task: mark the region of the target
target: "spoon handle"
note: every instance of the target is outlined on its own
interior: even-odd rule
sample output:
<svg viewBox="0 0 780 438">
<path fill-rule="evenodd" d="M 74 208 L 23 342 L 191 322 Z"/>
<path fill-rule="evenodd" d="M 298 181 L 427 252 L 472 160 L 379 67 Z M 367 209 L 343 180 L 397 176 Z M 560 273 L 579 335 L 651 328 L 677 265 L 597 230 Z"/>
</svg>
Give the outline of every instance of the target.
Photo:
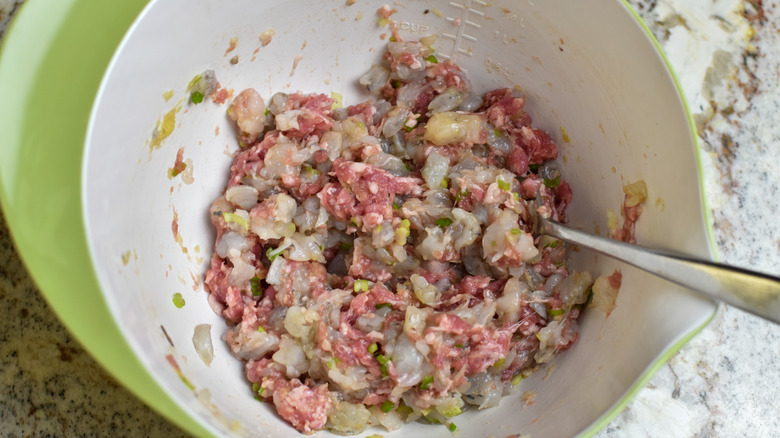
<svg viewBox="0 0 780 438">
<path fill-rule="evenodd" d="M 551 220 L 540 217 L 540 232 L 591 249 L 698 292 L 776 323 L 780 323 L 780 278 L 739 268 L 697 259 L 681 254 L 643 247 L 597 236 L 571 228 Z"/>
</svg>

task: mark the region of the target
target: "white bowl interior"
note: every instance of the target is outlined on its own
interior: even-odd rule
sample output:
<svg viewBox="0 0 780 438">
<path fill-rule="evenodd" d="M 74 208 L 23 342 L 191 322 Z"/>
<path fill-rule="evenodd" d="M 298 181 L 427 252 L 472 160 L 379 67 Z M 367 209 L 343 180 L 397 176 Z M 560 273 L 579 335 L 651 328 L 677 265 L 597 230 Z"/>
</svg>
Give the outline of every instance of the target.
<svg viewBox="0 0 780 438">
<path fill-rule="evenodd" d="M 208 265 L 215 235 L 208 218 L 208 206 L 224 189 L 232 152 L 238 148 L 235 131 L 225 114 L 227 105 L 183 103 L 176 117 L 176 128 L 159 149 L 151 151 L 147 144 L 157 120 L 186 97 L 185 87 L 193 76 L 210 67 L 223 86 L 237 91 L 253 86 L 266 98 L 276 91 L 341 92 L 347 105 L 367 99 L 355 82 L 379 57 L 389 31 L 378 26 L 376 11 L 381 4 L 361 0 L 350 6 L 344 0 L 268 1 L 153 0 L 125 38 L 106 75 L 92 113 L 84 167 L 84 205 L 89 243 L 101 287 L 117 322 L 145 366 L 172 397 L 215 433 L 230 435 L 290 436 L 294 431 L 266 405 L 256 402 L 246 383 L 241 363 L 232 357 L 221 338 L 227 328 L 222 318 L 209 309 L 201 278 Z M 638 242 L 711 257 L 701 207 L 694 139 L 673 81 L 650 39 L 624 4 L 616 0 L 577 2 L 566 0 L 530 2 L 464 0 L 460 2 L 405 0 L 394 16 L 407 40 L 437 33 L 436 48 L 440 58 L 453 57 L 468 73 L 477 92 L 498 87 L 520 87 L 537 126 L 547 130 L 560 146 L 564 175 L 574 189 L 574 201 L 569 210 L 570 224 L 604 234 L 608 208 L 619 212 L 624 182 L 645 179 L 650 196 L 637 228 Z M 462 436 L 529 434 L 533 436 L 572 436 L 584 430 L 607 412 L 667 348 L 709 319 L 715 304 L 636 270 L 584 250 L 574 254 L 574 264 L 598 275 L 621 269 L 624 278 L 616 309 L 608 319 L 595 310 L 583 315 L 579 343 L 556 359 L 549 374 L 545 370 L 522 382 L 520 394 L 504 399 L 497 408 L 467 412 L 455 420 Z M 193 327 L 202 323 L 211 324 L 216 357 L 209 368 L 198 359 L 192 343 Z M 388 436 L 452 436 L 445 427 L 410 423 L 397 432 L 367 431 Z M 194 184 L 183 184 L 180 178 L 167 178 L 180 147 L 194 167 Z M 171 354 L 195 391 L 183 383 L 167 359 Z M 263 48 L 258 36 L 267 29 L 275 30 L 271 43 Z M 187 305 L 178 310 L 171 301 L 174 293 L 182 293 Z M 523 392 L 535 392 L 534 403 L 523 408 Z M 176 216 L 181 243 L 176 242 L 171 228 Z M 237 38 L 236 49 L 226 54 L 231 38 Z M 175 92 L 168 102 L 162 96 L 167 89 Z"/>
</svg>

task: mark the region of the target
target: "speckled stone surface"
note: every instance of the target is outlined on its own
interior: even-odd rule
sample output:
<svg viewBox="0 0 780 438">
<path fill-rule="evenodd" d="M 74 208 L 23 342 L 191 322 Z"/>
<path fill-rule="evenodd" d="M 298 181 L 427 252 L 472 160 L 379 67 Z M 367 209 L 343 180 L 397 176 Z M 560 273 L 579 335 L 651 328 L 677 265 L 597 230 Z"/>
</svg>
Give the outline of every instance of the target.
<svg viewBox="0 0 780 438">
<path fill-rule="evenodd" d="M 703 165 L 706 192 L 720 261 L 780 275 L 780 134 L 780 43 L 780 8 L 776 3 L 759 0 L 629 0 L 658 38 L 677 73 L 696 120 L 705 154 Z M 0 336 L 0 436 L 183 436 L 182 432 L 154 413 L 112 380 L 68 334 L 35 287 L 14 249 L 7 228 L 0 214 Z M 780 429 L 780 328 L 724 305 L 709 326 L 671 358 L 629 404 L 597 437 L 775 437 Z M 23 0 L 0 0 L 0 38 L 4 33 L 8 20 Z"/>
</svg>

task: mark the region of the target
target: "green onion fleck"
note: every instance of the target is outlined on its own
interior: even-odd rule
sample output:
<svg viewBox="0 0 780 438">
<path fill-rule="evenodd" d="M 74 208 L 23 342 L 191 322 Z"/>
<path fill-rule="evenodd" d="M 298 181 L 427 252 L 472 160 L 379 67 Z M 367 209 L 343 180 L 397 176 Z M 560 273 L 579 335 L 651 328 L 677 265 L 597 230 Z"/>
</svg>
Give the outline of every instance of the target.
<svg viewBox="0 0 780 438">
<path fill-rule="evenodd" d="M 377 357 L 377 361 L 381 364 L 383 365 L 387 364 L 388 361 L 389 363 L 389 359 L 383 355 L 381 354 L 380 353 Z"/>
<path fill-rule="evenodd" d="M 412 171 L 413 170 L 412 166 L 407 163 L 404 163 L 405 167 L 408 171 Z"/>
<path fill-rule="evenodd" d="M 445 189 L 448 189 L 449 183 L 448 179 L 446 178 L 447 177 L 443 178 L 440 184 L 441 187 Z"/>
<path fill-rule="evenodd" d="M 260 280 L 259 278 L 255 276 L 250 280 L 251 290 L 253 296 L 262 296 L 263 292 L 260 288 Z"/>
<path fill-rule="evenodd" d="M 369 290 L 369 281 L 364 279 L 359 279 L 361 280 L 356 280 L 354 283 L 354 291 L 357 292 L 364 291 L 364 292 Z"/>
<path fill-rule="evenodd" d="M 255 383 L 257 382 L 253 383 L 252 388 L 253 392 L 257 392 L 260 388 L 260 387 L 259 383 Z"/>
<path fill-rule="evenodd" d="M 369 345 L 367 349 L 369 353 L 373 354 L 374 353 L 378 350 L 378 346 L 377 343 L 372 343 L 374 344 Z"/>
<path fill-rule="evenodd" d="M 451 225 L 452 224 L 452 220 L 448 218 L 440 218 L 436 220 L 435 224 L 440 227 L 446 227 Z"/>
<path fill-rule="evenodd" d="M 386 401 L 382 403 L 381 408 L 382 411 L 386 413 L 387 413 L 394 409 L 395 408 L 395 404 L 392 402 L 388 400 L 386 400 Z"/>
<path fill-rule="evenodd" d="M 388 375 L 387 365 L 386 364 L 382 364 L 380 368 L 380 369 L 382 376 L 387 377 Z"/>
<path fill-rule="evenodd" d="M 390 303 L 379 303 L 375 305 L 376 310 L 377 309 L 380 309 L 385 307 L 390 308 L 392 307 Z"/>
<path fill-rule="evenodd" d="M 455 432 L 457 430 L 457 426 L 453 423 L 450 423 L 448 427 L 451 432 Z"/>
<path fill-rule="evenodd" d="M 555 240 L 545 246 L 546 247 L 552 248 L 556 248 L 560 243 L 560 241 L 556 240 Z"/>
<path fill-rule="evenodd" d="M 403 85 L 401 81 L 397 80 L 394 81 L 393 80 L 391 84 L 393 88 L 399 88 Z"/>
<path fill-rule="evenodd" d="M 185 301 L 181 294 L 182 293 L 175 293 L 173 296 L 173 303 L 177 308 L 181 308 L 185 305 Z"/>
<path fill-rule="evenodd" d="M 533 172 L 537 172 L 539 168 L 539 164 L 530 164 L 529 166 L 529 170 Z"/>
<path fill-rule="evenodd" d="M 524 378 L 522 374 L 521 373 L 517 373 L 511 380 L 511 384 L 514 386 L 515 386 L 520 383 L 523 379 Z"/>
<path fill-rule="evenodd" d="M 493 367 L 498 368 L 505 364 L 506 360 L 506 358 L 502 358 L 498 360 L 493 364 Z"/>
<path fill-rule="evenodd" d="M 267 108 L 266 107 L 264 114 L 266 117 L 269 113 L 271 111 Z"/>
<path fill-rule="evenodd" d="M 262 333 L 263 332 L 267 331 L 261 326 L 258 326 L 257 331 Z"/>
<path fill-rule="evenodd" d="M 257 391 L 260 396 L 263 396 L 266 389 L 265 387 L 260 387 L 258 391 Z"/>
<path fill-rule="evenodd" d="M 453 345 L 457 348 L 462 348 L 460 349 L 464 348 L 464 345 L 462 344 L 455 344 Z"/>
<path fill-rule="evenodd" d="M 195 104 L 201 103 L 202 102 L 204 97 L 202 93 L 196 91 L 191 93 L 191 102 Z"/>
<path fill-rule="evenodd" d="M 226 223 L 234 223 L 242 227 L 245 231 L 249 231 L 249 224 L 248 220 L 239 215 L 235 213 L 227 212 L 223 212 L 222 216 Z"/>
<path fill-rule="evenodd" d="M 263 402 L 263 399 L 258 395 L 256 395 L 254 396 L 255 400 L 262 402 Z"/>
<path fill-rule="evenodd" d="M 520 229 L 518 228 L 514 228 L 510 230 L 510 233 L 513 235 L 519 235 L 523 233 L 524 232 Z"/>
<path fill-rule="evenodd" d="M 555 317 L 556 316 L 562 315 L 566 312 L 562 309 L 549 309 L 547 313 L 551 316 Z"/>
<path fill-rule="evenodd" d="M 277 256 L 282 252 L 277 250 L 271 247 L 269 247 L 266 251 L 266 256 L 267 256 L 269 260 L 273 262 Z"/>
<path fill-rule="evenodd" d="M 426 376 L 421 382 L 419 386 L 419 388 L 423 390 L 428 389 L 433 381 L 433 376 Z"/>
<path fill-rule="evenodd" d="M 397 41 L 395 37 L 394 36 L 390 36 L 389 41 L 390 42 L 395 42 Z"/>
<path fill-rule="evenodd" d="M 198 74 L 199 75 L 194 76 L 186 88 L 187 92 L 191 91 L 200 81 L 202 79 L 202 75 Z"/>
<path fill-rule="evenodd" d="M 381 232 L 383 228 L 382 229 L 382 224 L 381 224 L 377 225 L 377 226 L 375 230 L 377 233 Z"/>
<path fill-rule="evenodd" d="M 560 184 L 560 179 L 561 178 L 557 177 L 556 178 L 551 180 L 545 178 L 543 181 L 544 185 L 549 188 L 557 188 Z"/>
<path fill-rule="evenodd" d="M 437 58 L 432 54 L 423 59 L 429 62 L 435 64 L 439 63 L 438 62 Z"/>
<path fill-rule="evenodd" d="M 352 246 L 351 244 L 344 242 L 343 241 L 340 245 L 340 249 L 345 252 L 350 250 Z"/>
<path fill-rule="evenodd" d="M 511 183 L 504 181 L 500 178 L 499 179 L 498 177 L 497 182 L 499 189 L 503 190 L 508 191 L 511 189 Z"/>
<path fill-rule="evenodd" d="M 394 203 L 392 205 L 394 210 L 400 210 L 401 206 L 396 202 L 392 202 Z"/>
</svg>

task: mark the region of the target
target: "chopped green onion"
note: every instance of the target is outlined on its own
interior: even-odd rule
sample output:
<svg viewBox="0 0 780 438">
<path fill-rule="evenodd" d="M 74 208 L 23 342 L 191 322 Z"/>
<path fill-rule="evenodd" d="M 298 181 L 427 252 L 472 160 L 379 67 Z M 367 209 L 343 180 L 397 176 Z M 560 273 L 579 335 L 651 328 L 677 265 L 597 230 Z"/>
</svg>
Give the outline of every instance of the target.
<svg viewBox="0 0 780 438">
<path fill-rule="evenodd" d="M 406 132 L 411 132 L 414 128 L 415 127 L 410 127 L 405 124 L 404 123 L 403 127 Z"/>
<path fill-rule="evenodd" d="M 464 345 L 462 344 L 455 344 L 453 345 L 457 348 L 462 348 L 460 349 L 464 348 Z"/>
<path fill-rule="evenodd" d="M 520 383 L 523 379 L 524 378 L 522 374 L 523 373 L 518 373 L 511 379 L 511 383 L 514 387 L 515 386 Z"/>
<path fill-rule="evenodd" d="M 389 363 L 389 359 L 383 355 L 381 354 L 380 353 L 377 357 L 377 361 L 381 364 L 383 365 L 387 364 L 388 361 Z"/>
<path fill-rule="evenodd" d="M 549 315 L 554 317 L 557 316 L 562 315 L 566 312 L 562 309 L 551 309 L 546 312 L 549 314 Z"/>
<path fill-rule="evenodd" d="M 202 78 L 202 75 L 198 74 L 199 75 L 194 76 L 186 88 L 187 92 L 190 92 L 199 82 Z"/>
<path fill-rule="evenodd" d="M 196 91 L 191 93 L 191 102 L 195 104 L 201 103 L 202 102 L 204 97 L 202 93 Z"/>
<path fill-rule="evenodd" d="M 560 184 L 560 179 L 561 178 L 557 177 L 555 179 L 551 180 L 545 178 L 543 181 L 544 185 L 549 188 L 557 188 Z"/>
<path fill-rule="evenodd" d="M 276 257 L 284 251 L 284 249 L 275 249 L 271 247 L 269 247 L 266 252 L 266 255 L 270 261 L 274 261 Z"/>
<path fill-rule="evenodd" d="M 516 201 L 520 201 L 520 198 L 518 193 L 516 192 L 512 192 L 512 194 L 513 196 Z"/>
<path fill-rule="evenodd" d="M 451 225 L 453 221 L 451 219 L 447 218 L 440 218 L 436 220 L 435 224 L 440 227 L 446 227 Z"/>
<path fill-rule="evenodd" d="M 263 332 L 267 331 L 261 326 L 258 326 L 257 331 L 262 333 Z"/>
<path fill-rule="evenodd" d="M 373 354 L 374 353 L 378 350 L 378 346 L 377 343 L 372 343 L 374 344 L 369 345 L 367 349 L 369 353 Z"/>
<path fill-rule="evenodd" d="M 257 391 L 260 396 L 264 396 L 263 395 L 266 389 L 265 387 L 260 387 L 258 391 Z"/>
<path fill-rule="evenodd" d="M 259 383 L 255 382 L 254 384 L 253 382 L 252 388 L 253 392 L 257 392 L 260 388 L 260 387 Z"/>
<path fill-rule="evenodd" d="M 497 128 L 495 128 L 494 131 L 494 135 L 499 138 L 503 137 L 503 134 L 501 130 Z"/>
<path fill-rule="evenodd" d="M 354 227 L 358 228 L 358 225 L 355 218 L 351 218 L 350 224 Z"/>
<path fill-rule="evenodd" d="M 453 417 L 461 414 L 462 412 L 459 406 L 453 406 L 441 413 L 448 417 Z"/>
<path fill-rule="evenodd" d="M 333 369 L 340 361 L 338 358 L 334 357 L 333 357 L 327 361 L 326 364 L 326 365 L 329 369 Z"/>
<path fill-rule="evenodd" d="M 433 381 L 433 376 L 428 376 L 424 378 L 423 378 L 419 386 L 419 388 L 423 390 L 428 389 Z"/>
<path fill-rule="evenodd" d="M 304 165 L 304 170 L 309 173 L 312 173 L 317 176 L 321 175 L 322 172 L 317 169 L 315 169 L 308 165 Z"/>
<path fill-rule="evenodd" d="M 398 210 L 400 210 L 401 206 L 401 205 L 394 201 L 392 205 L 393 209 L 397 211 Z"/>
<path fill-rule="evenodd" d="M 413 169 L 411 165 L 407 163 L 404 163 L 405 167 L 408 171 L 412 171 Z"/>
<path fill-rule="evenodd" d="M 392 402 L 388 400 L 386 400 L 386 401 L 382 403 L 381 408 L 382 411 L 386 413 L 387 413 L 394 409 L 395 408 L 395 404 Z"/>
<path fill-rule="evenodd" d="M 380 309 L 385 307 L 390 308 L 392 307 L 390 303 L 379 303 L 375 305 L 376 310 L 377 309 Z"/>
<path fill-rule="evenodd" d="M 455 432 L 457 430 L 457 426 L 453 423 L 450 423 L 448 427 L 451 432 Z"/>
<path fill-rule="evenodd" d="M 497 182 L 499 189 L 503 190 L 508 191 L 511 189 L 511 183 L 504 181 L 498 177 Z"/>
<path fill-rule="evenodd" d="M 545 248 L 549 247 L 550 248 L 555 248 L 561 243 L 559 242 L 561 241 L 555 240 L 550 243 L 548 243 L 545 247 Z"/>
<path fill-rule="evenodd" d="M 399 80 L 395 80 L 394 82 L 393 80 L 391 84 L 393 88 L 399 88 L 403 85 L 401 81 Z"/>
<path fill-rule="evenodd" d="M 223 212 L 222 216 L 226 223 L 231 223 L 229 222 L 235 223 L 240 226 L 246 231 L 250 230 L 249 229 L 249 223 L 246 219 L 239 215 L 234 213 L 228 212 Z"/>
<path fill-rule="evenodd" d="M 254 399 L 261 402 L 265 401 L 259 396 L 261 395 L 256 395 L 255 394 Z"/>
<path fill-rule="evenodd" d="M 498 360 L 493 364 L 493 367 L 498 368 L 505 364 L 506 360 L 506 358 L 502 358 Z"/>
<path fill-rule="evenodd" d="M 355 292 L 368 291 L 369 289 L 369 281 L 364 279 L 359 279 L 361 280 L 356 280 L 354 283 L 354 290 Z"/>
<path fill-rule="evenodd" d="M 394 36 L 390 36 L 389 41 L 390 42 L 396 42 L 396 38 Z"/>
<path fill-rule="evenodd" d="M 260 289 L 260 285 L 259 283 L 260 279 L 256 276 L 250 280 L 251 290 L 253 296 L 262 296 L 264 292 Z"/>
<path fill-rule="evenodd" d="M 519 235 L 523 233 L 524 232 L 520 229 L 518 228 L 514 228 L 510 230 L 510 233 L 513 235 Z"/>
<path fill-rule="evenodd" d="M 437 64 L 438 62 L 437 58 L 432 54 L 424 58 L 427 61 L 434 64 Z"/>
<path fill-rule="evenodd" d="M 344 107 L 343 106 L 343 98 L 342 94 L 335 92 L 331 92 L 331 96 L 334 100 L 334 102 L 331 107 L 332 109 L 336 109 Z"/>
<path fill-rule="evenodd" d="M 264 114 L 266 117 L 269 113 L 271 111 L 267 108 L 266 107 Z"/>
<path fill-rule="evenodd" d="M 181 293 L 175 293 L 172 300 L 174 305 L 178 308 L 182 308 L 185 304 L 185 301 Z"/>
<path fill-rule="evenodd" d="M 537 172 L 539 168 L 539 164 L 530 164 L 529 166 L 529 170 L 531 170 L 533 172 Z"/>
<path fill-rule="evenodd" d="M 446 178 L 447 177 L 443 178 L 440 184 L 441 187 L 445 189 L 448 189 L 449 183 L 448 179 Z"/>
<path fill-rule="evenodd" d="M 378 233 L 382 231 L 382 224 L 378 224 L 375 230 Z"/>
<path fill-rule="evenodd" d="M 470 194 L 471 193 L 467 190 L 463 191 L 464 190 L 460 191 L 459 191 L 456 196 L 456 202 L 460 202 L 463 198 L 469 196 Z"/>
<path fill-rule="evenodd" d="M 380 368 L 380 369 L 382 376 L 387 377 L 388 375 L 387 365 L 386 364 L 382 364 Z"/>
<path fill-rule="evenodd" d="M 351 244 L 344 242 L 343 241 L 340 245 L 340 249 L 345 252 L 350 250 L 352 246 Z"/>
</svg>

